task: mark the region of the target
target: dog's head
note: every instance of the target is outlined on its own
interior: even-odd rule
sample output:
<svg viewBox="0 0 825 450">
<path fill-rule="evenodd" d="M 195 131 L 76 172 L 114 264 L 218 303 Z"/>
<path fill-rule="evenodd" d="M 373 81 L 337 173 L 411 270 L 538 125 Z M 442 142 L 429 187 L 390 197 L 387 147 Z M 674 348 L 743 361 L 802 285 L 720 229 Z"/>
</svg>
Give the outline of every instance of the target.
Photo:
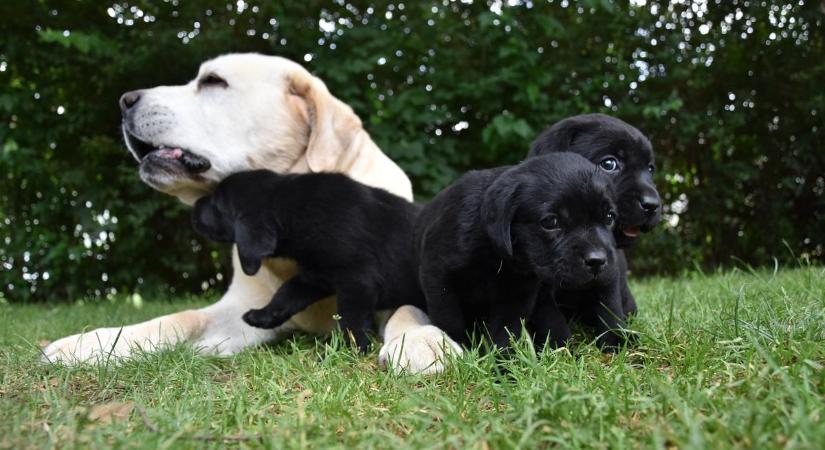
<svg viewBox="0 0 825 450">
<path fill-rule="evenodd" d="M 636 128 L 618 119 L 602 114 L 587 114 L 564 119 L 543 132 L 533 143 L 528 157 L 543 155 L 555 152 L 572 152 L 580 154 L 598 166 L 612 178 L 617 193 L 618 223 L 614 231 L 618 247 L 627 247 L 633 243 L 640 233 L 650 231 L 661 219 L 661 201 L 652 176 L 655 169 L 654 155 L 650 141 Z"/>
<path fill-rule="evenodd" d="M 262 194 L 268 191 L 273 184 L 279 182 L 279 176 L 272 172 L 261 170 L 231 174 L 219 184 L 213 193 L 202 197 L 196 201 L 192 214 L 192 226 L 196 233 L 217 242 L 236 244 L 242 269 L 248 275 L 254 275 L 260 269 L 263 258 L 270 256 L 276 251 L 278 236 L 275 224 L 275 218 L 267 204 L 266 195 Z"/>
<path fill-rule="evenodd" d="M 219 181 L 234 172 L 262 168 L 279 172 L 334 171 L 357 135 L 363 131 L 360 120 L 349 107 L 331 95 L 322 81 L 313 76 L 298 64 L 284 58 L 254 54 L 230 54 L 203 63 L 196 78 L 185 85 L 158 87 L 128 92 L 119 99 L 123 117 L 122 130 L 129 150 L 139 162 L 141 179 L 155 189 L 178 197 L 188 205 L 212 190 Z"/>
<path fill-rule="evenodd" d="M 544 281 L 557 286 L 575 288 L 610 279 L 615 272 L 615 243 L 612 232 L 616 217 L 612 184 L 606 175 L 587 159 L 572 153 L 556 153 L 529 159 L 501 174 L 485 192 L 481 212 L 488 236 L 499 254 L 535 274 Z"/>
</svg>

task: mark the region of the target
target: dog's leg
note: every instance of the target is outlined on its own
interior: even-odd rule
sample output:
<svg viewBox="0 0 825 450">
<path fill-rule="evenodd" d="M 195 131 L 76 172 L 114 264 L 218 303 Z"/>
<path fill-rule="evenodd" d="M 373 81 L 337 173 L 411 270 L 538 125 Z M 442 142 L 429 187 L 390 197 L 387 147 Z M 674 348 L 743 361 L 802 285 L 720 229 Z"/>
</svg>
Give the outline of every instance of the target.
<svg viewBox="0 0 825 450">
<path fill-rule="evenodd" d="M 149 321 L 122 327 L 101 328 L 56 340 L 42 350 L 41 361 L 45 363 L 75 364 L 89 362 L 100 362 L 110 359 L 114 360 L 119 358 L 128 357 L 138 352 L 153 352 L 180 342 L 193 340 L 202 334 L 209 322 L 209 316 L 198 310 L 187 310 L 151 319 Z"/>
<path fill-rule="evenodd" d="M 251 278 L 247 276 L 239 269 L 237 254 L 233 250 L 234 276 L 228 290 L 218 302 L 201 309 L 184 311 L 156 318 L 142 323 L 120 327 L 102 328 L 60 339 L 45 347 L 41 358 L 43 362 L 70 364 L 102 361 L 128 357 L 141 352 L 153 352 L 180 343 L 189 343 L 205 354 L 228 355 L 237 353 L 247 347 L 275 340 L 294 331 L 298 322 L 301 329 L 307 328 L 307 323 L 314 322 L 303 317 L 311 315 L 310 308 L 275 330 L 265 330 L 248 326 L 241 318 L 242 314 L 251 308 L 261 307 L 267 303 L 282 281 L 269 271 L 263 270 Z M 328 305 L 326 300 L 320 303 Z M 324 331 L 311 329 L 316 332 Z"/>
<path fill-rule="evenodd" d="M 340 288 L 338 292 L 338 314 L 340 318 L 340 325 L 346 336 L 352 338 L 356 346 L 361 353 L 366 353 L 369 348 L 369 334 L 374 328 L 374 306 L 377 301 L 377 296 L 373 289 L 357 284 L 351 284 Z"/>
<path fill-rule="evenodd" d="M 302 311 L 317 301 L 334 293 L 331 289 L 308 282 L 298 275 L 283 283 L 267 305 L 260 309 L 251 309 L 243 314 L 242 318 L 248 324 L 257 328 L 272 329 L 284 323 L 294 315 Z"/>
<path fill-rule="evenodd" d="M 622 285 L 621 294 L 622 308 L 625 315 L 627 317 L 635 315 L 637 312 L 637 305 L 634 297 L 630 290 L 626 280 L 623 280 Z"/>
<path fill-rule="evenodd" d="M 444 331 L 453 339 L 460 343 L 469 344 L 467 324 L 461 306 L 460 300 L 444 276 L 422 276 L 422 289 L 425 295 L 427 306 L 428 314 L 434 325 Z"/>
<path fill-rule="evenodd" d="M 429 317 L 434 321 L 432 326 L 425 314 L 417 308 L 408 305 L 400 308 L 388 323 L 385 329 L 385 343 L 379 354 L 379 362 L 387 364 L 396 372 L 407 371 L 413 373 L 437 373 L 443 371 L 447 353 L 457 355 L 461 353 L 461 347 L 451 338 L 466 339 L 466 330 L 463 314 L 455 294 L 447 288 L 448 284 L 442 275 L 427 273 L 427 268 L 422 265 L 420 279 L 427 303 Z"/>
<path fill-rule="evenodd" d="M 596 343 L 606 351 L 611 352 L 616 350 L 623 340 L 623 332 L 625 321 L 625 316 L 622 307 L 620 289 L 618 285 L 619 280 L 609 286 L 602 289 L 596 290 L 597 300 L 592 308 L 592 313 L 596 319 L 596 329 L 599 336 Z"/>
<path fill-rule="evenodd" d="M 432 325 L 426 314 L 414 306 L 406 305 L 399 308 L 387 323 L 384 332 L 384 344 L 378 356 L 379 363 L 387 365 L 397 372 L 423 373 L 424 374 L 443 372 L 449 354 L 455 356 L 462 354 L 462 349 L 449 335 L 449 330 L 443 331 L 437 326 Z M 426 297 L 435 299 L 448 291 L 442 291 L 434 278 L 421 277 Z M 457 303 L 453 307 L 459 312 L 451 317 L 460 321 L 453 324 L 453 331 L 456 335 L 466 336 L 462 312 Z M 436 306 L 436 314 L 443 314 L 446 309 L 452 309 L 445 304 L 440 308 Z M 445 298 L 448 303 L 456 299 Z"/>
<path fill-rule="evenodd" d="M 388 367 L 397 373 L 404 372 L 426 374 L 443 372 L 445 366 L 447 355 L 460 355 L 463 351 L 460 345 L 451 339 L 444 331 L 433 325 L 424 311 L 412 305 L 406 305 L 397 309 L 386 323 L 384 330 L 384 343 L 379 353 L 379 363 Z"/>
<path fill-rule="evenodd" d="M 489 313 L 485 323 L 486 331 L 491 342 L 501 349 L 506 350 L 510 349 L 510 337 L 517 339 L 521 336 L 522 328 L 522 321 L 528 321 L 533 312 L 538 292 L 538 283 L 517 283 L 507 283 L 497 286 L 497 295 L 499 300 L 489 306 Z"/>
<path fill-rule="evenodd" d="M 511 336 L 516 340 L 520 337 L 522 328 L 521 321 L 528 318 L 529 311 L 521 308 L 513 307 L 517 305 L 508 305 L 496 304 L 491 312 L 490 317 L 485 324 L 486 332 L 490 341 L 501 350 L 507 350 L 511 348 L 510 341 Z"/>
<path fill-rule="evenodd" d="M 627 280 L 627 262 L 625 252 L 621 250 L 617 251 L 618 266 L 620 282 L 622 307 L 625 317 L 635 315 L 637 311 L 637 305 L 634 297 L 629 288 Z"/>
<path fill-rule="evenodd" d="M 558 348 L 566 345 L 572 335 L 567 319 L 558 306 L 553 292 L 553 288 L 544 284 L 539 292 L 534 310 L 529 322 L 529 328 L 532 335 L 537 351 L 541 351 L 546 344 L 553 348 Z"/>
</svg>

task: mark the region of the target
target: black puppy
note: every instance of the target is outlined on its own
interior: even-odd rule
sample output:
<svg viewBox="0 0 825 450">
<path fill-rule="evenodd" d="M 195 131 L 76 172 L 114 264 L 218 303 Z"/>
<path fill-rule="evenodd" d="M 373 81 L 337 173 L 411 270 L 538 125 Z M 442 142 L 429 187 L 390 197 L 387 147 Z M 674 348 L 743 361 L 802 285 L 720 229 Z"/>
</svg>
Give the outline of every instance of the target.
<svg viewBox="0 0 825 450">
<path fill-rule="evenodd" d="M 560 313 L 547 314 L 555 305 L 551 298 L 546 304 L 536 305 L 536 297 L 541 283 L 568 288 L 592 288 L 605 308 L 593 309 L 607 329 L 621 328 L 622 314 L 616 274 L 612 229 L 615 218 L 612 188 L 609 179 L 594 165 L 581 156 L 571 153 L 560 153 L 538 158 L 532 158 L 518 165 L 470 172 L 438 195 L 422 210 L 416 223 L 416 245 L 419 261 L 419 275 L 430 319 L 453 339 L 467 344 L 468 333 L 477 328 L 486 333 L 493 343 L 505 349 L 509 346 L 508 332 L 517 336 L 521 330 L 521 320 L 528 320 L 538 309 L 543 316 L 564 320 Z M 536 320 L 543 333 L 550 334 L 555 325 L 552 321 Z"/>
<path fill-rule="evenodd" d="M 661 219 L 660 197 L 654 184 L 652 175 L 655 170 L 654 154 L 651 143 L 641 131 L 619 119 L 602 114 L 585 114 L 564 119 L 547 129 L 534 141 L 528 154 L 528 158 L 558 152 L 571 152 L 580 154 L 598 166 L 611 177 L 617 193 L 618 221 L 614 230 L 617 246 L 621 248 L 629 247 L 641 233 L 650 231 Z"/>
<path fill-rule="evenodd" d="M 273 329 L 318 300 L 333 294 L 338 296 L 337 309 L 342 327 L 352 335 L 359 350 L 366 351 L 376 309 L 388 309 L 407 304 L 424 307 L 423 295 L 418 285 L 413 257 L 413 223 L 419 207 L 383 190 L 366 186 L 340 174 L 329 173 L 285 175 L 263 170 L 232 174 L 221 182 L 213 194 L 197 200 L 193 214 L 193 226 L 196 232 L 218 242 L 236 243 L 242 269 L 248 275 L 256 274 L 265 257 L 284 257 L 294 259 L 298 266 L 298 274 L 284 283 L 265 308 L 249 310 L 242 318 L 251 326 Z"/>
<path fill-rule="evenodd" d="M 660 197 L 653 182 L 652 174 L 655 170 L 654 154 L 650 140 L 636 128 L 619 119 L 602 114 L 585 114 L 564 119 L 543 132 L 534 142 L 527 157 L 531 157 L 560 152 L 572 152 L 580 154 L 599 166 L 611 179 L 616 189 L 618 220 L 613 230 L 618 249 L 629 248 L 641 233 L 650 231 L 661 219 Z M 585 318 L 589 315 L 580 313 L 581 306 L 590 307 L 590 293 L 558 291 L 554 296 L 568 314 Z M 620 285 L 624 316 L 635 314 L 637 306 L 626 280 L 627 264 L 624 251 L 617 251 L 617 267 L 621 278 Z M 551 339 L 554 346 L 562 345 L 570 336 L 569 330 L 559 326 L 558 333 Z M 551 296 L 551 292 L 544 292 L 539 296 Z"/>
</svg>

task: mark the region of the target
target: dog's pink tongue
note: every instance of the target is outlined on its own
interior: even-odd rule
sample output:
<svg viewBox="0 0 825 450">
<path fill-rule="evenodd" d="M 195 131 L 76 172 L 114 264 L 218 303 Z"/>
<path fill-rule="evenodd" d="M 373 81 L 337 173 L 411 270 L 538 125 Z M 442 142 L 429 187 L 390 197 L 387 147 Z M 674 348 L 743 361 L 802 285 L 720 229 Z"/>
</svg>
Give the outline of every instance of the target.
<svg viewBox="0 0 825 450">
<path fill-rule="evenodd" d="M 629 237 L 634 238 L 638 237 L 640 233 L 640 229 L 637 227 L 627 227 L 629 228 L 625 228 L 622 230 L 625 235 Z"/>
<path fill-rule="evenodd" d="M 175 159 L 179 159 L 183 156 L 183 152 L 181 148 L 167 149 L 166 148 L 155 151 L 158 156 L 166 158 Z"/>
</svg>

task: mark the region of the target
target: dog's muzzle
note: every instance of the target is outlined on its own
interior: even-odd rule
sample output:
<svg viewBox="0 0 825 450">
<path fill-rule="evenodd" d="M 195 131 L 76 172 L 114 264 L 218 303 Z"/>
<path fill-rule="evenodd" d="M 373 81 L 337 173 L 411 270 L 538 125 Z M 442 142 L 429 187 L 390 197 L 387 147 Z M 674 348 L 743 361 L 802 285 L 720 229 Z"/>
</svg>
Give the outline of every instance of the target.
<svg viewBox="0 0 825 450">
<path fill-rule="evenodd" d="M 207 171 L 211 166 L 209 160 L 186 149 L 174 146 L 154 145 L 142 140 L 133 134 L 124 122 L 123 128 L 123 132 L 128 149 L 140 164 L 142 170 L 145 166 L 152 166 L 156 165 L 170 168 L 178 167 L 193 175 Z"/>
</svg>

